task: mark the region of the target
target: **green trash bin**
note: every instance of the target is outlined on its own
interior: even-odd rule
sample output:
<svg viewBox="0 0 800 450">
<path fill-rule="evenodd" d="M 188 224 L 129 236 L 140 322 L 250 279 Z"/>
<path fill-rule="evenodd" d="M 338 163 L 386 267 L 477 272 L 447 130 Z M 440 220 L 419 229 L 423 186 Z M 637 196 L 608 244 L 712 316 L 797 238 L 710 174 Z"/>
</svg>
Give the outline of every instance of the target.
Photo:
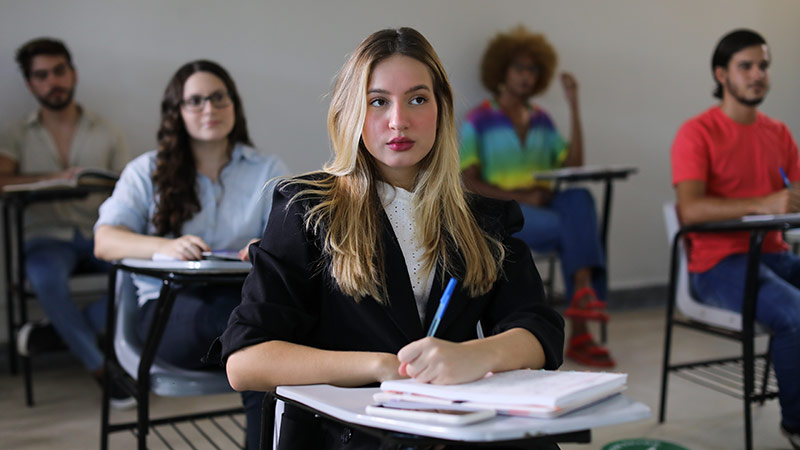
<svg viewBox="0 0 800 450">
<path fill-rule="evenodd" d="M 611 442 L 602 447 L 602 450 L 690 450 L 678 444 L 655 439 L 636 438 L 638 439 L 628 439 Z"/>
</svg>

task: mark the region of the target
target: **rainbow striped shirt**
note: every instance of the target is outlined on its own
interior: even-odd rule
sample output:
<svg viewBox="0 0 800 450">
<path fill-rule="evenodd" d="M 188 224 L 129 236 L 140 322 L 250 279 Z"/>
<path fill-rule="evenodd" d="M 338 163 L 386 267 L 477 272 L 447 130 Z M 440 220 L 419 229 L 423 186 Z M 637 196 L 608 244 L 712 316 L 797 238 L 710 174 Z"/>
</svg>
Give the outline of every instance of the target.
<svg viewBox="0 0 800 450">
<path fill-rule="evenodd" d="M 477 107 L 469 112 L 461 130 L 460 155 L 462 171 L 474 165 L 479 166 L 483 180 L 502 189 L 510 190 L 550 184 L 543 182 L 537 182 L 533 176 L 534 172 L 550 170 L 561 167 L 567 154 L 568 144 L 559 133 L 548 114 L 540 108 L 533 106 L 529 127 L 523 148 L 511 121 L 493 100 L 485 100 Z"/>
</svg>

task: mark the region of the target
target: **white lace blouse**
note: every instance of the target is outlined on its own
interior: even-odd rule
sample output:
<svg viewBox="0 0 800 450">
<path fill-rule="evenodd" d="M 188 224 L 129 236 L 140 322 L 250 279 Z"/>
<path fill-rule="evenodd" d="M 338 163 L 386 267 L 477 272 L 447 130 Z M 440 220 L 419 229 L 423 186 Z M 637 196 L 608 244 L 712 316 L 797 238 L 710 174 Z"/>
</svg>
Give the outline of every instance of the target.
<svg viewBox="0 0 800 450">
<path fill-rule="evenodd" d="M 434 270 L 424 272 L 423 267 L 423 251 L 416 232 L 416 223 L 414 214 L 413 193 L 398 187 L 394 187 L 382 182 L 378 182 L 378 193 L 398 241 L 402 252 L 411 282 L 415 298 L 420 321 L 424 322 L 426 307 L 434 276 Z"/>
</svg>

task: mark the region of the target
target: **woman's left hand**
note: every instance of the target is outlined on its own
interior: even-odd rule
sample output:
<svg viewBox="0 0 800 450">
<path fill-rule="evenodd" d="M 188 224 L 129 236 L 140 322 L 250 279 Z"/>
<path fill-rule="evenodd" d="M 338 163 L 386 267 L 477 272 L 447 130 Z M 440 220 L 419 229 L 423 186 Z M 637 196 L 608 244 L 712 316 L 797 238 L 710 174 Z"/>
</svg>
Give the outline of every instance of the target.
<svg viewBox="0 0 800 450">
<path fill-rule="evenodd" d="M 572 108 L 576 108 L 578 104 L 578 83 L 574 75 L 568 72 L 563 72 L 560 76 L 561 83 L 568 103 Z"/>
<path fill-rule="evenodd" d="M 423 383 L 444 384 L 455 384 L 468 382 L 483 378 L 491 369 L 490 364 L 485 354 L 476 348 L 469 348 L 463 343 L 455 343 L 431 337 L 427 337 L 408 344 L 399 351 L 397 356 L 401 364 L 398 370 L 400 375 L 411 377 Z"/>
<path fill-rule="evenodd" d="M 249 248 L 253 243 L 257 242 L 261 239 L 259 238 L 252 238 L 238 253 L 238 258 L 243 261 L 249 261 Z"/>
</svg>

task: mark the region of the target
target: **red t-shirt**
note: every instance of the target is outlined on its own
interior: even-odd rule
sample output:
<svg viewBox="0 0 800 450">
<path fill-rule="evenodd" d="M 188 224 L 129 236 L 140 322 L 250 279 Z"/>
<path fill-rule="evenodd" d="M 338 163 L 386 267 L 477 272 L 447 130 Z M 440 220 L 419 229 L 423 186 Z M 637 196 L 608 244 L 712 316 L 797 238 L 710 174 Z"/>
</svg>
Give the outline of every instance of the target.
<svg viewBox="0 0 800 450">
<path fill-rule="evenodd" d="M 671 152 L 673 186 L 683 181 L 695 180 L 705 182 L 707 195 L 726 198 L 760 197 L 786 188 L 778 168 L 782 167 L 791 181 L 800 181 L 800 166 L 798 162 L 798 148 L 787 126 L 759 112 L 754 123 L 745 126 L 730 119 L 716 106 L 683 123 L 677 134 Z M 703 272 L 710 269 L 724 258 L 732 254 L 748 252 L 749 233 L 744 233 L 689 234 L 689 271 L 694 272 Z M 781 232 L 769 232 L 764 240 L 763 252 L 770 253 L 782 251 L 789 247 L 782 240 Z"/>
</svg>

